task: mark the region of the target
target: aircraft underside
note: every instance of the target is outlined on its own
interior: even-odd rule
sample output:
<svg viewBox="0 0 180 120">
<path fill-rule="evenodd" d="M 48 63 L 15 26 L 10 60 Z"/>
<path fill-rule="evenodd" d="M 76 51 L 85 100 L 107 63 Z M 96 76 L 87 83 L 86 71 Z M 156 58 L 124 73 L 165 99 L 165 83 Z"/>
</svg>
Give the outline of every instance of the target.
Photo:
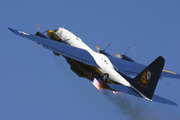
<svg viewBox="0 0 180 120">
<path fill-rule="evenodd" d="M 112 84 L 112 81 L 103 80 L 102 77 L 103 79 L 103 74 L 96 68 L 95 67 L 84 64 L 72 59 L 68 58 L 65 57 L 66 60 L 71 67 L 70 68 L 72 71 L 80 77 L 86 78 L 92 82 L 95 80 L 99 83 L 99 87 L 104 89 L 108 89 L 114 91 L 114 90 L 109 87 L 106 83 L 110 83 L 111 82 Z"/>
</svg>

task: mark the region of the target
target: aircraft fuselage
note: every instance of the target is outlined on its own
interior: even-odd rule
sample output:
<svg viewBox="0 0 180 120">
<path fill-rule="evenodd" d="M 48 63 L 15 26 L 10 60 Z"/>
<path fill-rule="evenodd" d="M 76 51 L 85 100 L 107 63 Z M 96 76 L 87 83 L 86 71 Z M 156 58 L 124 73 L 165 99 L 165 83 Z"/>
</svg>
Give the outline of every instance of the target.
<svg viewBox="0 0 180 120">
<path fill-rule="evenodd" d="M 104 74 L 101 76 L 103 76 L 102 80 L 103 79 L 107 79 L 105 77 L 108 77 L 108 79 L 112 80 L 117 83 L 121 84 L 125 86 L 129 86 L 130 88 L 130 83 L 125 79 L 115 70 L 113 65 L 109 59 L 104 55 L 100 53 L 94 51 L 88 46 L 78 37 L 74 35 L 74 34 L 63 28 L 59 28 L 54 31 L 55 35 L 61 39 L 61 40 L 74 47 L 80 48 L 85 50 L 89 52 L 96 62 L 98 66 L 97 70 L 101 72 L 100 74 Z M 108 76 L 104 76 L 103 75 L 106 75 Z M 80 70 L 80 65 L 79 68 Z M 68 59 L 67 61 L 69 61 Z M 76 68 L 78 68 L 77 66 Z"/>
</svg>

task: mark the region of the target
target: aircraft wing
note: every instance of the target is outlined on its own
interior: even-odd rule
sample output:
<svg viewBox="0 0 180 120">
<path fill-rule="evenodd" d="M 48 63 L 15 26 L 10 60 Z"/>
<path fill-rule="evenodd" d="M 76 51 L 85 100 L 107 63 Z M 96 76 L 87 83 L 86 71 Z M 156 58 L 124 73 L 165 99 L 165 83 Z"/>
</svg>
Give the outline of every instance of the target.
<svg viewBox="0 0 180 120">
<path fill-rule="evenodd" d="M 83 63 L 89 65 L 96 67 L 97 67 L 97 65 L 94 59 L 91 55 L 90 53 L 85 50 L 73 47 L 69 45 L 65 44 L 55 41 L 52 40 L 48 38 L 44 38 L 31 34 L 27 33 L 23 31 L 18 30 L 10 28 L 7 29 L 10 29 L 14 34 L 15 32 L 15 34 L 20 36 L 31 40 L 38 43 L 42 44 L 45 48 L 49 49 L 54 52 L 59 53 L 59 54 L 69 58 L 71 58 L 78 61 Z"/>
<path fill-rule="evenodd" d="M 110 60 L 114 66 L 116 70 L 120 73 L 124 73 L 123 74 L 136 76 L 137 75 L 144 69 L 148 66 L 140 64 L 139 63 L 131 62 L 124 60 L 116 58 L 112 56 L 107 56 Z M 180 75 L 177 73 L 166 70 L 162 70 L 161 77 L 166 77 L 171 78 L 180 79 Z"/>
</svg>

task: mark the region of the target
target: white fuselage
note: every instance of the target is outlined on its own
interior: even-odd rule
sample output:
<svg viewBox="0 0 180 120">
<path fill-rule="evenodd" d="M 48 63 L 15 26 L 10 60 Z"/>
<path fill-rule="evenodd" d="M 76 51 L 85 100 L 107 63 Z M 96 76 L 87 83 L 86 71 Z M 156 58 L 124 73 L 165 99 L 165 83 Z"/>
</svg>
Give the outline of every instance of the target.
<svg viewBox="0 0 180 120">
<path fill-rule="evenodd" d="M 130 83 L 125 79 L 117 72 L 114 69 L 113 65 L 109 59 L 104 55 L 100 53 L 94 51 L 89 47 L 79 38 L 69 31 L 63 28 L 58 28 L 58 30 L 54 33 L 62 40 L 66 42 L 70 45 L 74 47 L 75 47 L 86 50 L 87 51 L 91 54 L 94 59 L 99 67 L 98 70 L 102 72 L 103 73 L 107 73 L 109 74 L 109 78 L 113 81 L 117 82 L 125 86 L 129 86 L 130 88 Z"/>
</svg>

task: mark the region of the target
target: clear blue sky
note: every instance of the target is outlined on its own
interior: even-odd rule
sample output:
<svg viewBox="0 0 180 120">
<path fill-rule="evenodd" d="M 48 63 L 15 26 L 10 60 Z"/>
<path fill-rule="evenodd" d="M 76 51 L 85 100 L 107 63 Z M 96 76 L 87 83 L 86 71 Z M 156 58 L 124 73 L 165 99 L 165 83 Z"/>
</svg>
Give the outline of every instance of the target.
<svg viewBox="0 0 180 120">
<path fill-rule="evenodd" d="M 40 32 L 49 29 L 55 29 L 59 27 L 64 27 L 69 30 L 79 37 L 88 45 L 95 50 L 97 44 L 103 48 L 110 43 L 112 45 L 106 50 L 112 54 L 118 53 L 123 54 L 129 45 L 131 48 L 127 54 L 137 62 L 147 65 L 160 55 L 164 57 L 166 61 L 164 69 L 171 70 L 180 73 L 180 46 L 180 0 L 175 0 L 171 1 L 167 0 L 135 1 L 136 0 L 124 1 L 125 0 L 109 1 L 106 0 L 102 1 L 92 0 L 83 2 L 79 0 L 75 1 L 63 0 L 46 1 L 42 0 L 31 0 L 27 1 L 21 0 L 6 0 L 0 3 L 0 13 L 1 17 L 0 30 L 1 35 L 0 48 L 0 120 L 60 120 L 80 119 L 95 120 L 100 119 L 107 120 L 111 119 L 116 120 L 147 119 L 151 120 L 162 119 L 167 119 L 180 120 L 180 107 L 176 107 L 157 103 L 151 103 L 143 99 L 136 98 L 126 94 L 115 97 L 111 92 L 101 93 L 93 86 L 91 82 L 86 79 L 80 78 L 69 69 L 69 66 L 63 58 L 54 56 L 52 52 L 47 50 L 33 42 L 15 35 L 6 28 L 11 27 L 33 33 L 37 32 L 37 23 L 41 24 Z M 155 93 L 156 94 L 174 101 L 180 106 L 180 80 L 163 78 L 165 79 L 159 81 Z"/>
</svg>

